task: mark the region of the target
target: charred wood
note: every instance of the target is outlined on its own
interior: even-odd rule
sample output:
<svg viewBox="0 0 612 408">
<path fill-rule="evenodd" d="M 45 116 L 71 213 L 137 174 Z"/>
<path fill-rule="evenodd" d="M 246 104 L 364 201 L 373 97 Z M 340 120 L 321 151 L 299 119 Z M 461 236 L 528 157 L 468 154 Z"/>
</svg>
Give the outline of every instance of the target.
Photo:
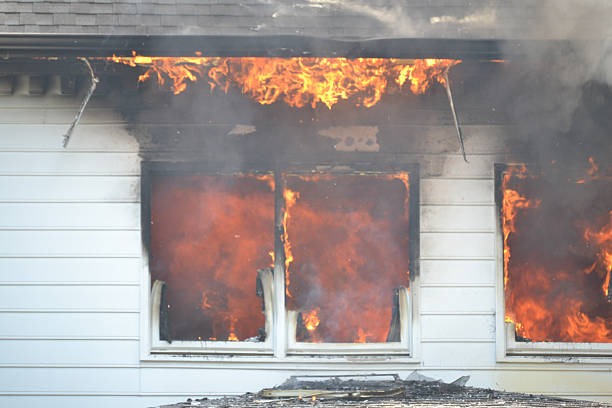
<svg viewBox="0 0 612 408">
<path fill-rule="evenodd" d="M 161 290 L 160 312 L 159 329 L 159 336 L 160 340 L 164 340 L 170 342 L 171 344 L 172 340 L 170 335 L 169 322 L 169 314 L 168 307 L 166 303 L 166 286 L 163 282 Z"/>
<path fill-rule="evenodd" d="M 393 301 L 392 310 L 392 314 L 391 318 L 390 327 L 386 341 L 389 342 L 397 342 L 401 341 L 401 330 L 400 307 L 399 296 L 400 288 L 395 288 L 393 292 L 393 296 L 392 303 Z"/>
<path fill-rule="evenodd" d="M 264 294 L 263 281 L 263 275 L 268 273 L 272 275 L 273 271 L 272 268 L 267 268 L 265 269 L 261 269 L 257 271 L 256 286 L 256 296 L 260 298 L 262 302 L 262 313 L 266 313 L 266 306 Z M 256 337 L 256 341 L 261 342 L 265 341 L 267 336 L 266 332 L 265 327 L 258 328 L 258 336 Z"/>
</svg>

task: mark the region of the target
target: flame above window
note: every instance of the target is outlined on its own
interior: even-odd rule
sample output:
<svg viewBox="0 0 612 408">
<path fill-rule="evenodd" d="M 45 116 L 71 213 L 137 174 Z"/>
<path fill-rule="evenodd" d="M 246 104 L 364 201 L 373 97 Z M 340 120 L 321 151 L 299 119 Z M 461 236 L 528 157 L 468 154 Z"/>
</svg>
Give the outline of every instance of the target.
<svg viewBox="0 0 612 408">
<path fill-rule="evenodd" d="M 173 93 L 179 94 L 186 90 L 188 83 L 197 81 L 206 75 L 212 90 L 218 86 L 227 93 L 231 87 L 236 87 L 244 94 L 261 104 L 270 104 L 280 100 L 293 107 L 315 106 L 320 102 L 330 108 L 339 101 L 354 98 L 357 105 L 372 107 L 379 101 L 384 93 L 392 89 L 399 89 L 409 84 L 410 90 L 416 94 L 422 94 L 434 83 L 445 84 L 445 74 L 451 66 L 458 64 L 461 60 L 441 59 L 422 59 L 406 60 L 375 58 L 360 58 L 356 59 L 300 57 L 294 58 L 268 58 L 246 57 L 223 58 L 217 57 L 152 57 L 135 55 L 131 57 L 122 57 L 114 56 L 108 59 L 114 62 L 147 69 L 140 77 L 140 82 L 153 78 L 162 86 L 169 79 Z"/>
<path fill-rule="evenodd" d="M 599 177 L 597 166 L 591 158 L 587 176 L 575 179 L 529 172 L 525 166 L 511 166 L 503 176 L 501 188 L 503 197 L 502 212 L 504 251 L 504 279 L 506 310 L 506 322 L 515 322 L 517 335 L 527 340 L 546 342 L 571 342 L 612 343 L 612 305 L 609 291 L 612 266 L 612 187 L 610 177 Z"/>
</svg>

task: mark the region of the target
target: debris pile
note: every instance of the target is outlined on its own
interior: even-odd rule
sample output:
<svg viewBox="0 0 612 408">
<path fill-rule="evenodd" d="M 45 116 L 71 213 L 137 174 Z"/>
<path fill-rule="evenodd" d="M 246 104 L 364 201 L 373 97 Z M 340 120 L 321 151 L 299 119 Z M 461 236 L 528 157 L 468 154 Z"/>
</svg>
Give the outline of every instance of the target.
<svg viewBox="0 0 612 408">
<path fill-rule="evenodd" d="M 516 408 L 537 407 L 612 407 L 609 405 L 586 401 L 573 400 L 526 394 L 497 391 L 489 389 L 470 387 L 464 385 L 469 381 L 469 376 L 461 377 L 451 383 L 447 383 L 429 378 L 415 372 L 402 381 L 397 374 L 387 375 L 381 380 L 382 374 L 374 374 L 363 376 L 341 376 L 329 377 L 325 380 L 312 376 L 292 377 L 276 388 L 264 389 L 257 393 L 248 393 L 241 396 L 215 399 L 203 398 L 165 406 L 161 408 L 190 408 L 194 407 L 227 408 L 233 407 L 248 408 L 287 408 L 312 406 L 320 408 L 343 407 L 397 408 L 444 407 L 512 407 Z"/>
</svg>

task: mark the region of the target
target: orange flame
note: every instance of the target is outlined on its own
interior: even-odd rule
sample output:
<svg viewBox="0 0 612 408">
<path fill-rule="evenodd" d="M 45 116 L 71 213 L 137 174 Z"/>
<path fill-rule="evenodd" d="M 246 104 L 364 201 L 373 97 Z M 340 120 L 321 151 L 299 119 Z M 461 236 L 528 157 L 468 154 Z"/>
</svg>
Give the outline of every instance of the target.
<svg viewBox="0 0 612 408">
<path fill-rule="evenodd" d="M 246 95 L 263 105 L 282 100 L 290 106 L 299 108 L 309 105 L 314 109 L 319 102 L 325 104 L 329 109 L 341 100 L 356 98 L 357 104 L 367 107 L 373 107 L 394 82 L 400 88 L 409 81 L 412 93 L 423 94 L 434 82 L 445 84 L 444 73 L 452 66 L 461 62 L 460 60 L 442 59 L 427 59 L 405 60 L 374 58 L 349 59 L 345 58 L 266 58 L 244 57 L 237 58 L 199 57 L 149 57 L 139 56 L 134 53 L 132 57 L 111 56 L 110 61 L 136 67 L 143 67 L 147 69 L 139 78 L 139 83 L 153 77 L 162 86 L 169 77 L 173 91 L 176 95 L 186 90 L 188 82 L 195 82 L 207 73 L 211 90 L 218 86 L 227 93 L 232 85 L 237 87 Z"/>
<path fill-rule="evenodd" d="M 256 295 L 257 269 L 266 268 L 270 261 L 269 252 L 273 241 L 274 210 L 273 175 L 260 176 L 250 174 L 228 175 L 179 175 L 156 176 L 153 181 L 151 207 L 151 222 L 152 278 L 166 281 L 166 301 L 170 306 L 169 330 L 172 339 L 189 340 L 199 339 L 236 341 L 256 337 L 266 322 L 260 308 L 256 307 L 262 300 Z"/>
<path fill-rule="evenodd" d="M 286 294 L 288 297 L 292 297 L 289 289 L 290 285 L 290 275 L 289 268 L 294 259 L 291 249 L 291 245 L 287 230 L 287 226 L 290 215 L 290 209 L 296 202 L 300 194 L 289 189 L 285 189 L 283 193 L 285 204 L 285 210 L 283 216 L 283 242 L 285 258 L 285 284 Z"/>
<path fill-rule="evenodd" d="M 595 162 L 594 158 L 593 157 L 589 157 L 588 159 L 590 167 L 587 171 L 588 177 L 588 179 L 586 178 L 579 178 L 575 180 L 575 183 L 579 184 L 583 184 L 584 183 L 588 180 L 597 180 L 599 179 L 599 167 Z M 571 182 L 571 179 L 567 180 Z"/>
<path fill-rule="evenodd" d="M 302 318 L 306 329 L 311 332 L 315 330 L 319 326 L 320 322 L 318 315 L 319 310 L 318 308 L 309 312 L 302 312 Z"/>
<path fill-rule="evenodd" d="M 309 335 L 296 340 L 312 342 L 385 342 L 391 319 L 393 288 L 407 285 L 409 276 L 409 212 L 405 205 L 409 202 L 409 174 L 403 173 L 386 175 L 374 174 L 327 174 L 285 175 L 287 211 L 285 222 L 285 239 L 290 245 L 292 262 L 286 280 L 292 296 L 286 300 L 289 309 L 302 311 L 302 321 Z"/>
<path fill-rule="evenodd" d="M 508 239 L 511 233 L 516 232 L 515 227 L 516 217 L 520 209 L 533 208 L 537 208 L 540 204 L 540 200 L 529 200 L 522 196 L 516 191 L 509 188 L 508 186 L 510 179 L 514 176 L 521 178 L 528 178 L 526 166 L 522 165 L 517 166 L 510 166 L 508 170 L 504 175 L 502 187 L 503 191 L 502 216 L 504 237 L 504 287 L 507 287 L 508 275 L 508 266 L 510 259 L 510 249 L 508 243 Z"/>
<path fill-rule="evenodd" d="M 505 321 L 515 323 L 517 335 L 536 341 L 587 342 L 612 343 L 612 325 L 608 317 L 610 302 L 604 298 L 609 295 L 610 272 L 612 268 L 612 211 L 608 213 L 609 219 L 602 228 L 600 222 L 588 221 L 590 226 L 584 229 L 584 224 L 570 221 L 563 231 L 577 230 L 571 243 L 564 243 L 565 247 L 557 247 L 552 237 L 548 237 L 545 224 L 538 224 L 544 216 L 543 211 L 556 210 L 556 203 L 528 197 L 549 181 L 529 174 L 524 166 L 512 166 L 504 176 L 501 187 L 503 192 L 502 217 L 504 244 L 504 280 L 506 311 Z M 553 247 L 547 252 L 540 251 L 538 240 L 546 240 L 542 248 Z M 596 177 L 597 171 L 594 162 L 590 161 L 592 167 L 589 176 Z M 600 284 L 603 296 L 594 296 L 593 292 Z M 589 187 L 581 183 L 573 189 L 600 188 L 597 186 Z M 582 238 L 588 245 L 576 241 Z M 510 258 L 510 250 L 515 246 L 515 250 Z M 532 214 L 531 218 L 524 218 L 528 213 Z M 555 220 L 562 223 L 563 219 Z"/>
<path fill-rule="evenodd" d="M 602 285 L 602 289 L 606 297 L 610 295 L 609 291 L 610 283 L 610 276 L 612 272 L 612 210 L 609 214 L 610 220 L 599 232 L 588 228 L 585 231 L 584 236 L 587 242 L 593 243 L 599 247 L 599 251 L 598 256 L 605 267 L 607 271 Z"/>
</svg>

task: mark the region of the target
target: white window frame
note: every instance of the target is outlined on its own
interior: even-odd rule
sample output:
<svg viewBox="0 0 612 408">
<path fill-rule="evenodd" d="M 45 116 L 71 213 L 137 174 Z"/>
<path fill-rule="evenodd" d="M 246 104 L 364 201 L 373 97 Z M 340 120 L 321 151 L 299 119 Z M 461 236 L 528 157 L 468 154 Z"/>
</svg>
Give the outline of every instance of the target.
<svg viewBox="0 0 612 408">
<path fill-rule="evenodd" d="M 160 339 L 159 333 L 161 291 L 159 284 L 152 283 L 148 263 L 148 227 L 145 222 L 149 216 L 150 192 L 148 188 L 142 188 L 143 251 L 143 263 L 141 307 L 146 312 L 141 314 L 141 333 L 145 334 L 141 347 L 141 361 L 162 361 L 208 360 L 225 359 L 242 355 L 250 361 L 254 358 L 260 361 L 297 360 L 318 361 L 321 357 L 328 361 L 347 361 L 346 359 L 372 356 L 386 356 L 402 363 L 418 363 L 418 341 L 420 333 L 418 322 L 419 309 L 418 295 L 414 292 L 419 285 L 418 260 L 419 236 L 419 179 L 418 166 L 412 162 L 397 168 L 393 167 L 371 172 L 371 174 L 406 172 L 410 173 L 410 203 L 415 208 L 411 209 L 411 274 L 410 289 L 399 288 L 400 341 L 385 343 L 308 343 L 295 341 L 295 312 L 285 309 L 285 295 L 285 283 L 283 257 L 278 256 L 279 246 L 275 244 L 275 261 L 274 272 L 262 283 L 264 289 L 266 341 L 260 342 L 230 341 L 186 341 L 174 340 L 170 342 Z M 152 174 L 168 166 L 172 169 L 177 165 L 142 161 L 143 183 L 150 183 Z M 315 171 L 345 174 L 368 174 L 363 170 L 347 170 L 349 164 L 336 167 L 318 163 Z M 220 174 L 245 173 L 251 170 L 233 171 L 224 169 Z M 189 172 L 178 164 L 178 172 Z M 277 178 L 283 171 L 274 173 Z"/>
<path fill-rule="evenodd" d="M 505 322 L 505 290 L 504 285 L 503 228 L 500 215 L 502 199 L 500 188 L 503 174 L 509 165 L 520 165 L 525 163 L 508 163 L 506 164 L 495 164 L 496 226 L 495 250 L 496 256 L 496 356 L 498 362 L 510 362 L 549 363 L 553 362 L 574 363 L 595 363 L 610 364 L 612 360 L 612 343 L 582 343 L 560 342 L 522 342 L 516 341 L 514 323 Z"/>
</svg>

